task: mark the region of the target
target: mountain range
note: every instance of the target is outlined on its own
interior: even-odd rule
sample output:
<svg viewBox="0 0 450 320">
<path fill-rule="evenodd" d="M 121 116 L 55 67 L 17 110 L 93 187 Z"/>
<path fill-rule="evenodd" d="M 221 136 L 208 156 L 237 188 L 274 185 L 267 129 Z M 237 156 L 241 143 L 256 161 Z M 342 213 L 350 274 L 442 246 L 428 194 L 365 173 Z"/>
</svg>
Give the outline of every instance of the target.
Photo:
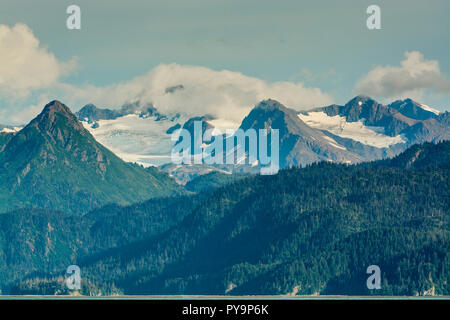
<svg viewBox="0 0 450 320">
<path fill-rule="evenodd" d="M 206 129 L 214 129 L 215 119 L 209 115 L 194 117 L 179 114 L 163 115 L 152 104 L 130 103 L 117 110 L 101 109 L 88 104 L 74 115 L 68 107 L 57 101 L 52 101 L 43 109 L 42 113 L 22 128 L 2 126 L 0 134 L 0 191 L 0 205 L 3 211 L 30 206 L 40 208 L 85 212 L 109 203 L 128 204 L 154 197 L 189 191 L 180 186 L 199 176 L 213 172 L 219 172 L 217 176 L 243 174 L 258 174 L 258 166 L 248 164 L 230 165 L 211 165 L 201 164 L 183 165 L 167 163 L 159 167 L 150 166 L 142 167 L 142 161 L 169 158 L 174 142 L 170 140 L 172 134 L 182 127 L 192 133 L 194 121 L 201 121 L 203 133 Z M 392 157 L 416 143 L 445 141 L 450 139 L 449 112 L 441 112 L 408 99 L 383 105 L 368 97 L 358 95 L 343 106 L 333 105 L 314 109 L 300 113 L 283 105 L 275 100 L 265 100 L 256 105 L 244 119 L 238 128 L 243 130 L 272 128 L 279 130 L 280 154 L 280 167 L 302 166 L 321 161 L 351 164 Z M 226 177 L 218 181 L 230 181 Z"/>
<path fill-rule="evenodd" d="M 343 163 L 357 163 L 395 156 L 415 143 L 436 142 L 450 139 L 449 112 L 441 112 L 409 99 L 399 100 L 385 106 L 366 96 L 357 96 L 344 105 L 333 105 L 300 112 L 294 110 L 274 100 L 265 100 L 256 105 L 238 127 L 229 129 L 256 129 L 271 128 L 280 130 L 280 164 L 282 168 L 293 166 L 302 166 L 319 161 L 329 161 Z M 140 107 L 136 102 L 133 109 L 126 105 L 119 110 L 101 109 L 88 105 L 82 108 L 77 114 L 88 130 L 98 139 L 125 159 L 147 165 L 162 165 L 161 169 L 175 177 L 183 184 L 198 175 L 209 172 L 210 166 L 175 166 L 170 164 L 170 151 L 173 145 L 170 140 L 171 134 L 180 128 L 189 129 L 194 121 L 203 121 L 203 130 L 208 128 L 224 130 L 221 126 L 216 128 L 214 124 L 226 122 L 207 115 L 193 117 L 177 114 L 171 116 L 159 114 L 151 104 L 151 112 L 147 112 L 148 106 Z M 216 170 L 227 172 L 257 172 L 257 168 L 250 166 L 215 166 Z"/>
<path fill-rule="evenodd" d="M 192 129 L 193 120 L 203 121 L 202 128 L 214 128 L 215 119 L 208 115 L 191 118 L 181 115 L 162 115 L 153 106 L 133 104 L 112 113 L 89 106 L 83 121 L 59 101 L 51 101 L 36 118 L 22 128 L 4 130 L 0 135 L 0 291 L 11 294 L 71 294 L 63 282 L 67 265 L 78 264 L 82 271 L 82 295 L 129 294 L 213 294 L 244 295 L 263 294 L 434 295 L 449 294 L 449 207 L 450 143 L 448 139 L 448 112 L 443 114 L 409 100 L 384 106 L 369 98 L 358 96 L 343 106 L 333 105 L 300 113 L 273 100 L 262 101 L 241 121 L 241 130 L 272 128 L 279 130 L 282 169 L 278 174 L 266 176 L 254 174 L 255 166 L 165 165 L 172 176 L 155 167 L 126 162 L 92 134 L 102 130 L 117 146 L 134 137 L 129 128 L 138 129 L 142 143 L 161 142 L 178 128 Z M 380 265 L 383 281 L 381 291 L 369 291 L 365 285 L 367 265 Z"/>
</svg>

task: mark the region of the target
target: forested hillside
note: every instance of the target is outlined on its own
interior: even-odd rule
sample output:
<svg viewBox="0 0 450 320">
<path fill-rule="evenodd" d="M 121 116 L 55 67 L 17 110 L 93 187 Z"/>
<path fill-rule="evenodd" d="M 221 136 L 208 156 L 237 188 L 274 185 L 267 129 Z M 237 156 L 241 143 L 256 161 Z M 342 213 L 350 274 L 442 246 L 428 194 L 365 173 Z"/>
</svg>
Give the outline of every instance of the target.
<svg viewBox="0 0 450 320">
<path fill-rule="evenodd" d="M 81 267 L 84 286 L 81 293 L 168 294 L 350 294 L 405 295 L 450 294 L 449 219 L 450 215 L 449 172 L 450 142 L 415 146 L 393 159 L 351 166 L 321 162 L 307 167 L 282 170 L 277 175 L 249 177 L 219 188 L 193 196 L 153 200 L 129 207 L 109 206 L 83 216 L 80 221 L 81 227 L 71 233 L 75 238 L 71 240 L 64 235 L 58 243 L 66 248 L 59 261 L 75 263 Z M 23 276 L 2 285 L 13 293 L 65 292 L 61 276 L 64 270 L 62 262 L 60 272 L 53 272 L 54 262 L 40 262 L 47 274 Z M 45 221 L 33 227 L 25 220 L 24 225 L 2 236 L 2 243 L 10 243 L 20 230 L 37 229 L 35 243 L 43 243 L 49 226 Z M 368 265 L 379 265 L 382 273 L 382 289 L 369 291 L 366 286 Z M 34 257 L 32 247 L 18 241 L 22 254 Z M 3 250 L 3 271 L 11 268 L 11 257 Z M 52 221 L 52 233 L 66 227 Z M 17 219 L 17 215 L 8 213 L 8 219 Z M 15 263 L 20 266 L 21 261 L 17 255 Z"/>
</svg>

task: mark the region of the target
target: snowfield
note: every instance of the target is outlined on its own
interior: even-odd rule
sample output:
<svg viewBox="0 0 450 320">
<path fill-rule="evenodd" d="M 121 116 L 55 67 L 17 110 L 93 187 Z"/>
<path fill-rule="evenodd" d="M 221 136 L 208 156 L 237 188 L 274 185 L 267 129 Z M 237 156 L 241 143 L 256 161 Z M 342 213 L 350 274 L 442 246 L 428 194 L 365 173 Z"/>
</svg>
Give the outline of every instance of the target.
<svg viewBox="0 0 450 320">
<path fill-rule="evenodd" d="M 137 114 L 130 114 L 111 120 L 99 120 L 95 124 L 89 123 L 86 119 L 82 122 L 84 126 L 95 138 L 98 141 L 125 161 L 130 162 L 135 162 L 144 166 L 159 166 L 171 162 L 171 152 L 174 144 L 171 140 L 171 134 L 166 133 L 168 129 L 178 124 L 182 126 L 190 117 L 180 115 L 178 118 L 158 119 L 154 116 L 150 117 L 142 117 Z M 225 134 L 228 129 L 234 131 L 239 127 L 239 123 L 221 119 L 207 120 L 214 128 L 213 135 Z M 177 130 L 173 132 L 176 134 Z"/>
<path fill-rule="evenodd" d="M 334 116 L 328 116 L 325 112 L 319 111 L 321 112 L 310 112 L 306 114 L 298 114 L 299 118 L 309 126 L 317 129 L 324 130 L 343 138 L 349 138 L 367 145 L 379 148 L 386 148 L 392 145 L 400 143 L 405 143 L 406 139 L 401 135 L 399 135 L 392 137 L 385 135 L 384 128 L 380 127 L 368 126 L 364 125 L 364 119 L 356 122 L 347 122 L 346 118 L 338 115 Z M 335 141 L 334 144 L 338 144 Z"/>
<path fill-rule="evenodd" d="M 112 120 L 100 120 L 97 122 L 98 126 L 94 126 L 85 121 L 82 122 L 85 128 L 101 143 L 125 161 L 138 163 L 147 166 L 166 164 L 172 160 L 170 156 L 173 145 L 171 138 L 171 134 L 167 134 L 166 131 L 178 123 L 182 125 L 187 119 L 180 118 L 173 120 L 156 120 L 156 117 L 143 118 L 136 114 L 131 114 Z"/>
</svg>

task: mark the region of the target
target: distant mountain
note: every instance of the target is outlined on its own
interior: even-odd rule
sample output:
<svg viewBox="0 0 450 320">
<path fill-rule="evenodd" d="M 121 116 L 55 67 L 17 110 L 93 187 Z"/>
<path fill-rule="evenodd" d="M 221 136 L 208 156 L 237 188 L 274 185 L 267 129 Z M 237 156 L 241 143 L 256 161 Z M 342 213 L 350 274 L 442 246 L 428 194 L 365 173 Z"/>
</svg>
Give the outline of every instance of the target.
<svg viewBox="0 0 450 320">
<path fill-rule="evenodd" d="M 450 139 L 448 113 L 431 112 L 432 108 L 425 108 L 410 99 L 395 102 L 392 106 L 385 106 L 366 96 L 357 96 L 343 106 L 334 105 L 299 113 L 271 99 L 263 101 L 254 107 L 247 117 L 243 119 L 240 129 L 278 129 L 280 136 L 280 167 L 301 166 L 320 161 L 328 161 L 344 163 L 355 163 L 392 157 L 404 150 L 410 145 L 429 141 L 436 142 Z M 204 173 L 201 165 L 191 166 L 169 165 L 162 166 L 163 170 L 175 176 L 179 176 L 187 170 L 192 173 L 186 179 L 191 179 Z M 197 117 L 187 121 L 183 127 L 188 129 L 193 136 L 192 124 L 193 120 L 202 121 L 202 132 L 213 127 L 209 118 Z M 257 172 L 256 168 L 248 164 L 247 158 L 247 165 L 227 166 L 225 171 L 232 172 Z M 203 166 L 224 170 L 224 166 L 218 165 Z M 410 112 L 414 112 L 414 118 L 406 117 Z M 425 120 L 417 120 L 420 116 Z M 199 174 L 194 174 L 196 168 Z M 189 181 L 184 178 L 183 183 Z"/>
<path fill-rule="evenodd" d="M 147 170 L 137 165 L 126 163 L 98 142 L 91 135 L 65 105 L 57 101 L 53 101 L 46 105 L 43 111 L 25 127 L 7 140 L 0 153 L 0 207 L 3 211 L 24 207 L 32 207 L 64 210 L 70 212 L 84 212 L 109 203 L 128 204 L 153 197 L 171 194 L 179 189 L 171 178 L 156 169 Z"/>
<path fill-rule="evenodd" d="M 345 129 L 355 123 L 359 123 L 367 129 L 393 138 L 398 138 L 397 140 L 393 139 L 385 138 L 385 144 L 380 138 L 379 145 L 380 146 L 389 148 L 396 143 L 403 143 L 407 146 L 417 143 L 428 141 L 437 141 L 449 139 L 450 130 L 441 119 L 442 113 L 429 107 L 417 103 L 410 99 L 395 102 L 387 106 L 383 105 L 368 97 L 364 96 L 357 96 L 343 106 L 334 105 L 315 109 L 311 112 L 323 112 L 329 117 L 339 117 L 344 118 L 345 122 L 340 123 L 342 128 L 341 132 L 345 133 Z M 424 136 L 420 134 L 419 129 L 422 125 L 433 122 L 438 124 L 442 127 L 434 131 L 432 135 Z M 332 120 L 325 118 L 318 121 L 325 125 L 326 121 Z M 417 136 L 412 136 L 411 132 L 415 132 Z"/>
<path fill-rule="evenodd" d="M 335 105 L 315 109 L 308 112 L 303 112 L 298 115 L 309 125 L 333 136 L 348 149 L 359 154 L 366 160 L 378 159 L 396 155 L 411 145 L 429 141 L 436 142 L 450 139 L 450 130 L 446 113 L 441 113 L 431 108 L 417 103 L 409 99 L 402 101 L 397 101 L 387 106 L 381 104 L 367 96 L 357 96 L 343 106 Z M 363 148 L 356 149 L 350 145 L 358 142 Z"/>
<path fill-rule="evenodd" d="M 404 100 L 398 100 L 388 105 L 389 107 L 397 110 L 403 115 L 409 118 L 417 120 L 425 120 L 437 116 L 441 113 L 439 111 L 422 104 L 420 104 L 410 99 L 406 99 Z"/>
<path fill-rule="evenodd" d="M 344 117 L 347 123 L 362 122 L 364 126 L 375 127 L 380 127 L 384 129 L 383 135 L 384 134 L 391 137 L 397 136 L 402 130 L 417 122 L 404 116 L 396 110 L 387 106 L 381 104 L 369 97 L 365 96 L 357 96 L 349 101 L 344 106 L 334 105 L 316 109 L 313 111 L 323 112 L 329 117 L 333 117 L 337 116 Z"/>
<path fill-rule="evenodd" d="M 87 104 L 81 109 L 76 114 L 79 120 L 82 121 L 86 121 L 89 123 L 93 123 L 99 120 L 109 120 L 114 119 L 118 117 L 119 112 L 115 110 L 105 109 L 103 109 L 99 108 L 92 104 Z"/>
<path fill-rule="evenodd" d="M 81 108 L 76 114 L 78 118 L 82 121 L 86 121 L 89 123 L 95 123 L 100 120 L 112 120 L 128 115 L 133 114 L 137 114 L 141 117 L 147 117 L 159 114 L 153 106 L 152 104 L 141 105 L 140 102 L 136 102 L 123 105 L 120 109 L 116 110 L 106 109 L 99 108 L 92 104 L 88 104 Z"/>
<path fill-rule="evenodd" d="M 442 114 L 437 117 L 432 117 L 422 121 L 418 122 L 412 126 L 402 131 L 406 138 L 407 137 L 409 142 L 408 145 L 413 143 L 434 142 L 444 141 L 450 139 L 450 126 L 448 121 L 449 117 L 449 113 L 447 112 Z"/>
<path fill-rule="evenodd" d="M 339 162 L 360 162 L 362 158 L 350 152 L 343 146 L 338 143 L 332 138 L 326 135 L 322 132 L 309 126 L 299 118 L 297 112 L 288 108 L 276 101 L 269 99 L 258 104 L 242 122 L 240 128 L 245 131 L 249 129 L 279 129 L 280 161 L 280 168 L 291 166 L 300 166 L 311 163 L 325 160 Z"/>
<path fill-rule="evenodd" d="M 171 138 L 171 134 L 185 122 L 187 119 L 179 114 L 165 115 L 157 111 L 152 104 L 138 102 L 125 104 L 120 109 L 115 109 L 99 108 L 91 104 L 89 104 L 80 109 L 76 114 L 78 118 L 89 132 L 101 143 L 116 153 L 119 157 L 128 162 L 133 162 L 141 164 L 145 166 L 155 165 L 159 165 L 170 162 L 170 155 L 173 145 Z"/>
<path fill-rule="evenodd" d="M 280 130 L 280 164 L 282 168 L 293 166 L 303 166 L 319 161 L 327 161 L 347 163 L 356 163 L 392 157 L 398 154 L 413 144 L 427 142 L 436 142 L 450 139 L 449 113 L 439 111 L 410 99 L 398 100 L 386 106 L 367 96 L 356 96 L 344 105 L 334 105 L 317 108 L 308 111 L 298 112 L 271 99 L 258 103 L 242 121 L 240 128 L 246 130 L 251 128 L 256 129 L 271 128 Z M 187 129 L 193 138 L 193 121 L 202 121 L 202 134 L 207 129 L 213 129 L 220 120 L 207 115 L 200 115 L 193 117 L 185 115 L 161 115 L 154 106 L 137 102 L 124 106 L 120 110 L 98 109 L 88 105 L 76 114 L 97 140 L 112 150 L 123 159 L 145 165 L 162 165 L 163 170 L 175 177 L 183 177 L 177 180 L 184 184 L 190 179 L 213 170 L 224 170 L 228 172 L 258 172 L 257 168 L 251 165 L 226 166 L 216 165 L 177 166 L 170 165 L 171 159 L 170 154 L 174 144 L 171 140 L 171 135 L 181 128 Z M 183 89 L 182 85 L 167 89 L 167 94 Z"/>
<path fill-rule="evenodd" d="M 79 264 L 83 274 L 83 294 L 96 293 L 148 294 L 285 295 L 450 295 L 448 265 L 450 250 L 449 218 L 450 196 L 449 161 L 450 141 L 435 144 L 429 143 L 412 147 L 393 159 L 349 166 L 341 164 L 323 162 L 305 167 L 281 170 L 277 175 L 249 177 L 211 191 L 194 195 L 151 200 L 141 204 L 125 207 L 111 205 L 94 211 L 80 218 L 72 234 L 81 240 L 75 247 L 69 233 L 61 232 L 68 226 L 53 219 L 65 219 L 64 214 L 20 213 L 0 215 L 0 224 L 8 226 L 6 235 L 0 227 L 0 244 L 13 243 L 18 246 L 14 261 L 10 262 L 11 248 L 0 261 L 0 275 L 15 275 L 2 288 L 13 294 L 54 294 L 66 290 L 62 278 L 66 265 L 56 272 L 54 260 Z M 377 264 L 381 270 L 381 290 L 367 290 L 367 268 Z M 15 270 L 23 270 L 26 263 L 39 265 L 42 272 L 25 275 Z M 17 241 L 22 230 L 32 238 L 26 246 Z M 53 244 L 58 235 L 61 245 L 60 255 L 54 256 Z M 34 264 L 32 258 L 47 249 L 52 260 L 45 263 L 45 256 L 39 256 Z"/>
</svg>

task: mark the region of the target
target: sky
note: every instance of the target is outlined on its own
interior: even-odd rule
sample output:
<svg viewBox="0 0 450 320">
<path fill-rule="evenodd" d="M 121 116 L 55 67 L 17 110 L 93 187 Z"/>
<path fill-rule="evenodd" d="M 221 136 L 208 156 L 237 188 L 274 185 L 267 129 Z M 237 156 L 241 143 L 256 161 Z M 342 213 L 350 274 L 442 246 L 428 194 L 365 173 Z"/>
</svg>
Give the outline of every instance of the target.
<svg viewBox="0 0 450 320">
<path fill-rule="evenodd" d="M 397 99 L 409 97 L 442 111 L 450 110 L 450 2 L 446 0 L 415 1 L 411 0 L 382 1 L 378 0 L 307 1 L 291 0 L 268 1 L 264 0 L 126 0 L 39 0 L 0 0 L 0 124 L 25 124 L 39 113 L 47 102 L 58 99 L 75 111 L 87 103 L 94 103 L 100 107 L 117 108 L 123 103 L 138 100 L 148 102 L 165 112 L 179 111 L 195 115 L 207 113 L 238 122 L 260 99 L 274 98 L 297 111 L 334 103 L 343 104 L 359 93 L 368 95 L 383 103 L 389 103 Z M 81 30 L 70 30 L 66 27 L 67 7 L 74 4 L 81 8 Z M 368 5 L 377 4 L 381 10 L 381 30 L 369 30 L 366 25 Z M 164 89 L 182 84 L 185 88 L 168 95 Z"/>
</svg>

